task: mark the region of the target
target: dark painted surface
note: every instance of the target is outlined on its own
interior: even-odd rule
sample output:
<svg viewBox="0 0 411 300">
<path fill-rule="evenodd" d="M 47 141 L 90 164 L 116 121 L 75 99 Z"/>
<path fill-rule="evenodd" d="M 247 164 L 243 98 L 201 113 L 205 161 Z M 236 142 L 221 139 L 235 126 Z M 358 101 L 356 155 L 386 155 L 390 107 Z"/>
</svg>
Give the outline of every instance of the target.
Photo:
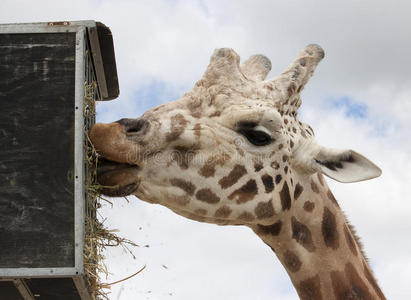
<svg viewBox="0 0 411 300">
<path fill-rule="evenodd" d="M 33 295 L 37 295 L 34 299 L 43 300 L 79 300 L 81 299 L 77 291 L 72 278 L 52 278 L 54 279 L 46 278 L 41 278 L 37 279 L 26 279 L 26 283 Z"/>
<path fill-rule="evenodd" d="M 0 268 L 33 267 L 74 267 L 74 190 L 73 175 L 75 64 L 75 33 L 43 33 L 39 34 L 0 34 Z"/>
<path fill-rule="evenodd" d="M 99 22 L 96 23 L 97 27 L 98 37 L 100 45 L 101 54 L 103 62 L 104 71 L 106 82 L 107 87 L 108 97 L 102 100 L 111 100 L 117 98 L 119 94 L 119 87 L 115 57 L 113 38 L 110 29 L 103 24 Z"/>
<path fill-rule="evenodd" d="M 24 300 L 12 281 L 0 281 L 0 300 Z"/>
</svg>

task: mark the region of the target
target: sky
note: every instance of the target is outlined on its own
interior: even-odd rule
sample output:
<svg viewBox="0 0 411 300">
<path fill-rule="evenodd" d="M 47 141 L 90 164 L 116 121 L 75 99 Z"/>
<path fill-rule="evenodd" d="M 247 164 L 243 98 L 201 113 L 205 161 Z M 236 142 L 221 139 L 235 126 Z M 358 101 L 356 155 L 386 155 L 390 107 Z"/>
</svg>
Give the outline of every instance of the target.
<svg viewBox="0 0 411 300">
<path fill-rule="evenodd" d="M 1 0 L 0 5 L 0 23 L 97 19 L 109 26 L 113 34 L 120 88 L 120 98 L 97 105 L 97 120 L 103 122 L 114 121 L 124 117 L 137 117 L 149 108 L 177 99 L 200 79 L 215 48 L 231 47 L 245 60 L 250 55 L 260 53 L 270 57 L 273 66 L 268 78 L 278 75 L 306 44 L 317 43 L 324 48 L 326 55 L 303 92 L 300 119 L 313 127 L 319 143 L 328 147 L 353 149 L 363 154 L 381 167 L 383 174 L 379 178 L 361 183 L 343 184 L 327 179 L 332 191 L 361 238 L 377 279 L 388 299 L 409 299 L 411 294 L 411 197 L 408 192 L 411 181 L 411 77 L 409 71 L 411 64 L 411 1 L 298 1 L 294 0 L 284 1 L 178 1 L 85 0 L 57 1 Z M 124 198 L 112 199 L 113 207 L 106 205 L 100 210 L 107 226 L 118 229 L 120 234 L 142 246 L 134 249 L 135 259 L 120 249 L 110 249 L 106 254 L 110 276 L 105 281 L 110 282 L 126 277 L 146 265 L 146 269 L 140 274 L 111 288 L 110 300 L 217 299 L 234 300 L 299 299 L 284 269 L 268 247 L 248 229 L 243 227 L 224 227 L 187 220 L 158 205 L 149 204 L 129 196 L 129 204 Z"/>
</svg>

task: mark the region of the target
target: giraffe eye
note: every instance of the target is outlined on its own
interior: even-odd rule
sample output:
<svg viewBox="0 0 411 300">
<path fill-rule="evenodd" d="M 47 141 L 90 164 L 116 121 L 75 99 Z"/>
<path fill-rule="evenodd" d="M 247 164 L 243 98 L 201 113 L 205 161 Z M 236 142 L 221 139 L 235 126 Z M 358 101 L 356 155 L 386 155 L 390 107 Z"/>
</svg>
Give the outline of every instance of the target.
<svg viewBox="0 0 411 300">
<path fill-rule="evenodd" d="M 246 137 L 248 141 L 254 145 L 259 146 L 264 146 L 269 144 L 272 142 L 272 138 L 266 133 L 262 131 L 246 128 L 244 128 L 239 130 L 239 134 L 240 133 Z"/>
</svg>

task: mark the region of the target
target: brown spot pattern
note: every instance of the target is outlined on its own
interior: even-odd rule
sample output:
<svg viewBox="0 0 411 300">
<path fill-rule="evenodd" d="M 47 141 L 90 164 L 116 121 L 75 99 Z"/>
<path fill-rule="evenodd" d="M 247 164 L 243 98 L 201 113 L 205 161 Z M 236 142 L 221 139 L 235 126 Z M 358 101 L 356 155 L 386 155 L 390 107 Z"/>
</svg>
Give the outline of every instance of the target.
<svg viewBox="0 0 411 300">
<path fill-rule="evenodd" d="M 282 178 L 283 177 L 279 174 L 277 175 L 276 175 L 275 179 L 275 183 L 278 184 L 281 182 Z"/>
<path fill-rule="evenodd" d="M 315 251 L 315 246 L 314 246 L 311 233 L 307 226 L 301 223 L 293 216 L 291 219 L 292 233 L 292 238 L 294 239 L 308 251 L 311 252 Z"/>
<path fill-rule="evenodd" d="M 203 209 L 199 208 L 201 209 L 196 209 L 194 212 L 195 214 L 204 216 L 207 215 L 207 210 Z"/>
<path fill-rule="evenodd" d="M 205 189 L 200 189 L 196 194 L 196 198 L 201 201 L 204 202 L 212 204 L 218 203 L 220 200 L 220 198 L 213 192 L 208 188 L 203 188 Z"/>
<path fill-rule="evenodd" d="M 340 272 L 336 271 L 330 273 L 331 280 L 334 292 L 334 295 L 337 300 L 358 299 L 359 300 L 372 300 L 373 298 L 369 290 L 351 263 L 347 263 L 343 271 Z"/>
<path fill-rule="evenodd" d="M 171 153 L 171 160 L 176 162 L 182 170 L 183 169 L 188 169 L 189 164 L 192 160 L 196 154 L 197 153 L 193 150 L 186 147 L 183 147 L 179 146 L 174 148 L 175 151 Z"/>
<path fill-rule="evenodd" d="M 270 175 L 266 174 L 261 177 L 261 178 L 265 188 L 265 192 L 268 193 L 272 192 L 274 188 L 273 178 Z"/>
<path fill-rule="evenodd" d="M 312 212 L 312 211 L 315 207 L 315 204 L 314 203 L 310 201 L 307 201 L 305 202 L 303 207 L 305 211 Z"/>
<path fill-rule="evenodd" d="M 244 166 L 240 165 L 235 165 L 233 169 L 228 175 L 224 177 L 219 180 L 219 185 L 224 189 L 225 189 L 233 185 L 243 176 L 247 173 L 247 171 Z"/>
<path fill-rule="evenodd" d="M 171 125 L 170 123 L 171 128 L 170 132 L 166 134 L 166 142 L 170 142 L 174 141 L 183 133 L 188 122 L 181 113 L 171 117 Z"/>
<path fill-rule="evenodd" d="M 255 218 L 251 213 L 247 212 L 243 212 L 238 218 L 238 219 L 246 222 L 250 222 L 254 220 L 255 220 Z"/>
<path fill-rule="evenodd" d="M 318 193 L 320 192 L 317 184 L 312 180 L 311 181 L 311 188 L 313 192 Z"/>
<path fill-rule="evenodd" d="M 339 207 L 339 205 L 337 201 L 331 191 L 332 190 L 328 190 L 327 195 L 328 199 L 332 201 L 334 205 L 337 205 L 335 206 Z"/>
<path fill-rule="evenodd" d="M 228 206 L 225 205 L 217 209 L 214 215 L 217 218 L 226 218 L 230 215 L 232 211 Z"/>
<path fill-rule="evenodd" d="M 348 246 L 352 253 L 356 256 L 358 255 L 358 253 L 357 249 L 356 244 L 352 235 L 349 229 L 345 223 L 344 226 L 344 233 L 346 240 Z"/>
<path fill-rule="evenodd" d="M 262 168 L 263 170 L 263 164 L 260 162 L 259 162 L 255 164 L 254 167 L 255 172 L 259 172 Z"/>
<path fill-rule="evenodd" d="M 303 191 L 303 188 L 298 182 L 295 187 L 294 194 L 294 200 L 297 200 L 299 198 Z"/>
<path fill-rule="evenodd" d="M 255 180 L 251 179 L 241 187 L 230 194 L 227 198 L 231 200 L 236 199 L 236 202 L 239 204 L 247 202 L 251 200 L 257 195 L 258 191 L 257 185 Z"/>
<path fill-rule="evenodd" d="M 256 215 L 258 219 L 262 219 L 272 217 L 274 214 L 274 210 L 273 205 L 271 200 L 267 202 L 259 202 L 255 209 L 255 215 Z"/>
<path fill-rule="evenodd" d="M 271 167 L 276 170 L 278 170 L 280 166 L 278 162 L 277 161 L 273 161 L 271 164 Z"/>
<path fill-rule="evenodd" d="M 175 178 L 171 178 L 170 180 L 170 184 L 179 188 L 183 190 L 188 194 L 191 196 L 194 194 L 195 190 L 195 186 L 191 182 L 183 180 L 184 179 Z"/>
<path fill-rule="evenodd" d="M 200 175 L 207 178 L 215 175 L 216 167 L 218 165 L 222 166 L 227 161 L 231 158 L 228 154 L 222 153 L 224 154 L 221 154 L 209 157 L 203 166 L 198 172 Z"/>
<path fill-rule="evenodd" d="M 315 276 L 307 279 L 300 282 L 296 287 L 296 289 L 301 300 L 323 300 L 321 289 L 320 279 L 319 274 Z"/>
<path fill-rule="evenodd" d="M 274 236 L 278 236 L 281 231 L 282 225 L 282 221 L 277 221 L 277 222 L 271 225 L 258 225 L 258 231 L 262 234 L 269 235 L 267 234 Z"/>
<path fill-rule="evenodd" d="M 293 252 L 289 250 L 288 250 L 284 253 L 283 260 L 286 267 L 290 272 L 294 273 L 300 270 L 302 264 L 300 260 L 297 255 Z"/>
<path fill-rule="evenodd" d="M 324 186 L 325 184 L 323 175 L 319 172 L 317 172 L 317 177 L 321 185 Z"/>
<path fill-rule="evenodd" d="M 198 140 L 199 140 L 201 136 L 201 124 L 197 123 L 197 125 L 196 123 L 193 129 L 194 131 L 194 135 L 197 141 Z"/>
<path fill-rule="evenodd" d="M 326 207 L 324 207 L 323 217 L 322 222 L 322 233 L 324 241 L 327 247 L 334 249 L 337 249 L 339 246 L 339 234 L 337 228 L 336 219 L 334 214 Z"/>
<path fill-rule="evenodd" d="M 284 210 L 289 210 L 291 206 L 291 199 L 289 190 L 288 185 L 286 181 L 285 180 L 281 191 L 280 192 L 280 198 L 283 211 Z"/>
</svg>

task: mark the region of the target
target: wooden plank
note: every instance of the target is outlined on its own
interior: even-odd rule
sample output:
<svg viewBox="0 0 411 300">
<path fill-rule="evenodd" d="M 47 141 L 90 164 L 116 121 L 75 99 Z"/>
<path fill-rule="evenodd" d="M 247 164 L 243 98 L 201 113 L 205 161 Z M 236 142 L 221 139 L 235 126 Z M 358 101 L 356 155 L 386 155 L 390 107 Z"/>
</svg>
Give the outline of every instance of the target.
<svg viewBox="0 0 411 300">
<path fill-rule="evenodd" d="M 35 268 L 56 267 L 74 267 L 74 213 L 73 184 L 74 138 L 75 33 L 37 33 L 35 34 L 0 34 L 0 145 L 0 222 L 0 268 L 31 267 Z"/>
</svg>

